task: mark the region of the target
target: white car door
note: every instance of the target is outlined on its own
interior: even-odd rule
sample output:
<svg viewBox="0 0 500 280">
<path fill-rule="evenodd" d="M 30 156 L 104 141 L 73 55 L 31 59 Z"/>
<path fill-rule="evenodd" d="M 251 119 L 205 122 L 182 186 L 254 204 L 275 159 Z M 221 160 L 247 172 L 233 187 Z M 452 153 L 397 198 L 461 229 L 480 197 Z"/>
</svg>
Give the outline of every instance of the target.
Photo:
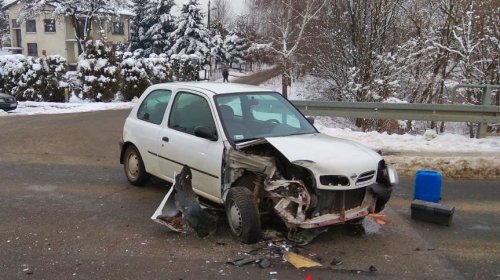
<svg viewBox="0 0 500 280">
<path fill-rule="evenodd" d="M 170 90 L 162 89 L 157 89 L 148 94 L 137 109 L 136 117 L 127 119 L 128 123 L 124 126 L 132 132 L 128 135 L 133 135 L 135 139 L 128 139 L 136 145 L 142 157 L 147 172 L 158 177 L 159 169 L 157 155 L 157 151 L 161 143 L 158 142 L 158 137 L 163 129 L 161 125 L 164 120 L 165 113 L 171 97 L 172 93 Z"/>
<path fill-rule="evenodd" d="M 171 106 L 168 123 L 163 125 L 164 128 L 159 136 L 161 143 L 158 153 L 159 160 L 159 164 L 161 171 L 179 173 L 185 163 L 191 168 L 193 178 L 192 179 L 193 188 L 198 194 L 216 202 L 222 202 L 221 195 L 221 169 L 223 153 L 223 142 L 221 137 L 221 133 L 215 123 L 214 109 L 206 96 L 199 93 L 184 90 L 177 92 Z M 196 127 L 204 127 L 213 132 L 214 138 L 210 139 L 203 138 L 195 135 L 194 131 Z M 166 176 L 172 177 L 173 173 Z"/>
</svg>

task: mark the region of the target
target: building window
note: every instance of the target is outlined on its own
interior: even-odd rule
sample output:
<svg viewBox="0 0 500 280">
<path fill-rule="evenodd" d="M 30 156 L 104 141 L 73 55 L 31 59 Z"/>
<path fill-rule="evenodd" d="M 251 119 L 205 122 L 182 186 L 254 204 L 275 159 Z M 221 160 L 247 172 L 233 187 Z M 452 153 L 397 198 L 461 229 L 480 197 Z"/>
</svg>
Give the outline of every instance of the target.
<svg viewBox="0 0 500 280">
<path fill-rule="evenodd" d="M 44 28 L 45 32 L 56 32 L 56 26 L 55 19 L 45 19 L 44 22 Z"/>
<path fill-rule="evenodd" d="M 13 19 L 11 20 L 12 26 L 13 29 L 17 29 L 20 28 L 20 23 L 16 20 L 18 19 Z"/>
<path fill-rule="evenodd" d="M 38 56 L 38 52 L 37 43 L 27 43 L 27 47 L 28 51 L 27 55 L 30 56 Z"/>
<path fill-rule="evenodd" d="M 34 20 L 26 20 L 26 32 L 32 32 L 32 33 L 36 32 L 36 21 Z"/>
<path fill-rule="evenodd" d="M 124 35 L 124 23 L 122 22 L 112 22 L 112 34 L 119 35 Z"/>
</svg>

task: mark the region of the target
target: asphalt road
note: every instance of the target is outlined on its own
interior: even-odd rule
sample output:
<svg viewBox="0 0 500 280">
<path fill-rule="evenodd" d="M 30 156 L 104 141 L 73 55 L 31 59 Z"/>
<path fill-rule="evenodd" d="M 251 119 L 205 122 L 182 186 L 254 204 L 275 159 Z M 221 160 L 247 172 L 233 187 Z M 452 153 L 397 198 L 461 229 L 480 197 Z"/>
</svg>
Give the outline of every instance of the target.
<svg viewBox="0 0 500 280">
<path fill-rule="evenodd" d="M 451 227 L 441 227 L 410 220 L 408 213 L 412 179 L 408 178 L 395 190 L 396 195 L 384 212 L 387 225 L 380 226 L 368 218 L 362 226 L 336 226 L 321 235 L 308 245 L 291 247 L 300 254 L 320 261 L 324 267 L 313 269 L 297 269 L 283 260 L 268 244 L 282 245 L 279 237 L 253 245 L 242 245 L 230 235 L 226 221 L 221 217 L 216 235 L 201 239 L 194 235 L 174 233 L 148 219 L 169 189 L 164 182 L 155 179 L 141 189 L 128 184 L 118 161 L 118 142 L 127 110 L 72 114 L 0 117 L 0 279 L 288 279 L 305 279 L 308 274 L 314 279 L 492 279 L 499 276 L 499 233 L 498 182 L 445 182 L 443 197 L 459 209 Z M 254 264 L 237 267 L 226 262 L 249 257 L 248 252 L 270 257 L 270 267 L 260 268 Z M 375 267 L 377 272 L 369 272 L 369 266 Z M 276 232 L 268 231 L 270 236 Z"/>
</svg>

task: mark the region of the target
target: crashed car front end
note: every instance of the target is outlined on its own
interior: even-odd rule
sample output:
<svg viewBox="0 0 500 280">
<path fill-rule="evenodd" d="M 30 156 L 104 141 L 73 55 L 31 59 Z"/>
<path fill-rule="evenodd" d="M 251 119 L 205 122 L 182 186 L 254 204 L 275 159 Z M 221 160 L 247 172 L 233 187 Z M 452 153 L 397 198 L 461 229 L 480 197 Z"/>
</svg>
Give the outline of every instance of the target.
<svg viewBox="0 0 500 280">
<path fill-rule="evenodd" d="M 398 180 L 395 170 L 387 166 L 381 156 L 372 151 L 344 141 L 338 145 L 345 151 L 333 158 L 325 151 L 314 160 L 308 159 L 300 159 L 301 155 L 297 150 L 297 143 L 303 142 L 305 137 L 313 144 L 320 148 L 325 139 L 320 134 L 316 136 L 298 136 L 291 140 L 271 139 L 260 139 L 238 144 L 235 149 L 228 145 L 226 151 L 225 184 L 228 188 L 236 177 L 249 176 L 253 179 L 253 191 L 260 207 L 265 213 L 265 207 L 271 205 L 272 209 L 283 221 L 289 229 L 307 229 L 318 228 L 359 219 L 382 210 L 389 199 L 392 191 L 392 185 L 396 184 Z M 348 153 L 358 157 L 347 158 Z M 311 154 L 310 147 L 307 154 Z"/>
</svg>

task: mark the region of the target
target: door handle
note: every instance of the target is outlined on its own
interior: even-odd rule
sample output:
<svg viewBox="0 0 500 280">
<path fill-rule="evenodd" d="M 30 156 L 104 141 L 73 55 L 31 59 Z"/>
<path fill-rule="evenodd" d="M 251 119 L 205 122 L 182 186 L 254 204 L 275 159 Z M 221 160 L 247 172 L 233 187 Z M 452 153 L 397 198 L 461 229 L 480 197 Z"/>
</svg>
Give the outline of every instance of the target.
<svg viewBox="0 0 500 280">
<path fill-rule="evenodd" d="M 162 136 L 162 141 L 167 142 L 169 142 L 169 138 L 165 136 L 163 138 Z"/>
</svg>

